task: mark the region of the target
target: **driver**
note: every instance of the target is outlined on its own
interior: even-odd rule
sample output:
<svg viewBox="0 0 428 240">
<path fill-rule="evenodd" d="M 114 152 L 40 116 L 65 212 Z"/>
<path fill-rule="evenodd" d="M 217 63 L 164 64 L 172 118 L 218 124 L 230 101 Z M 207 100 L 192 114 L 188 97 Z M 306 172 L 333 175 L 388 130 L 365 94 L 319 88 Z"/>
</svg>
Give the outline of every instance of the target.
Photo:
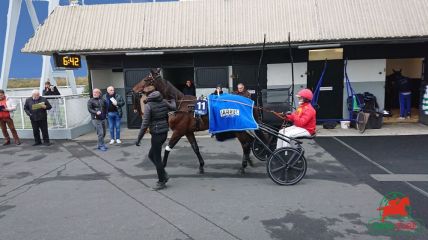
<svg viewBox="0 0 428 240">
<path fill-rule="evenodd" d="M 287 114 L 283 119 L 294 123 L 294 125 L 289 127 L 283 128 L 279 131 L 279 133 L 291 138 L 302 137 L 310 137 L 316 133 L 316 112 L 311 103 L 313 96 L 312 90 L 307 89 L 303 89 L 298 92 L 297 96 L 299 103 L 299 105 L 295 112 Z M 277 148 L 288 147 L 289 143 L 278 138 L 277 144 Z"/>
</svg>

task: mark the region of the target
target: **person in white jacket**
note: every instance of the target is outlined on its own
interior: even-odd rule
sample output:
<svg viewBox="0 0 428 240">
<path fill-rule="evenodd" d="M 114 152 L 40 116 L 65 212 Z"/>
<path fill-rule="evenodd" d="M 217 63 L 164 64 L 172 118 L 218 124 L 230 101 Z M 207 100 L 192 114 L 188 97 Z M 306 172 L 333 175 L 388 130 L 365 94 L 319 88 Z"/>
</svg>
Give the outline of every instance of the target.
<svg viewBox="0 0 428 240">
<path fill-rule="evenodd" d="M 12 103 L 11 99 L 7 98 L 5 94 L 4 90 L 0 89 L 0 125 L 5 141 L 2 146 L 9 145 L 10 143 L 10 137 L 7 130 L 8 126 L 12 134 L 16 145 L 20 145 L 21 143 L 18 135 L 16 131 L 12 117 L 12 112 L 16 110 L 16 106 Z"/>
</svg>

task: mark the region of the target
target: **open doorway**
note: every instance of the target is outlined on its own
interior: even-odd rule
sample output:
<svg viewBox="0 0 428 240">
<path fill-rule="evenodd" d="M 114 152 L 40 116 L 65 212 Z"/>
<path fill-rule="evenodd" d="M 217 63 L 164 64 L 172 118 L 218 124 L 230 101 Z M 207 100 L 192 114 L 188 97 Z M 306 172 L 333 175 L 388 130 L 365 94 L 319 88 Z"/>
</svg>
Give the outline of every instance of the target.
<svg viewBox="0 0 428 240">
<path fill-rule="evenodd" d="M 183 89 L 187 80 L 191 80 L 193 84 L 194 82 L 194 68 L 192 67 L 186 67 L 182 68 L 163 68 L 162 71 L 163 78 L 172 83 L 178 90 L 183 91 Z"/>
<path fill-rule="evenodd" d="M 407 59 L 386 59 L 386 71 L 385 94 L 385 110 L 389 111 L 390 115 L 386 118 L 384 118 L 384 122 L 388 123 L 403 122 L 419 122 L 420 90 L 422 81 L 423 65 L 423 58 L 409 58 Z M 408 106 L 407 101 L 410 100 L 410 110 L 407 110 Z M 401 99 L 401 113 L 400 110 L 400 97 Z"/>
</svg>

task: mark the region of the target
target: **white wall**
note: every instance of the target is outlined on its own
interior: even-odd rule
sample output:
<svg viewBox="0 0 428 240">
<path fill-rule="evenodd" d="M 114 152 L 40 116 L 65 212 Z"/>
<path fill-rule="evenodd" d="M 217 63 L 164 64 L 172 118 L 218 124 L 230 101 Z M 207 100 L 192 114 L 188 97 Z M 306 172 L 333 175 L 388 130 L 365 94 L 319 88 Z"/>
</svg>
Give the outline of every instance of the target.
<svg viewBox="0 0 428 240">
<path fill-rule="evenodd" d="M 386 65 L 386 59 L 371 59 L 369 60 L 349 60 L 347 70 L 351 85 L 355 93 L 369 92 L 375 95 L 377 99 L 379 106 L 380 110 L 384 109 L 385 95 L 385 81 L 386 77 L 385 73 Z M 348 117 L 348 112 L 346 103 L 347 95 L 346 86 L 345 82 L 344 87 L 343 112 L 344 119 Z"/>
<path fill-rule="evenodd" d="M 386 63 L 386 59 L 372 59 L 368 60 L 348 60 L 348 67 L 347 72 L 351 82 L 377 82 L 382 81 L 384 82 L 386 78 L 385 73 Z"/>
<path fill-rule="evenodd" d="M 267 84 L 268 88 L 275 88 L 287 86 L 290 86 L 292 82 L 291 73 L 292 72 L 291 67 L 291 63 L 281 63 L 277 64 L 267 64 Z M 294 76 L 295 84 L 296 88 L 305 87 L 307 83 L 307 62 L 301 63 L 294 63 Z"/>
<path fill-rule="evenodd" d="M 122 72 L 112 72 L 111 68 L 106 70 L 90 70 L 91 74 L 92 85 L 94 89 L 95 88 L 105 89 L 109 86 L 112 86 L 116 88 L 124 88 L 124 76 Z"/>
</svg>

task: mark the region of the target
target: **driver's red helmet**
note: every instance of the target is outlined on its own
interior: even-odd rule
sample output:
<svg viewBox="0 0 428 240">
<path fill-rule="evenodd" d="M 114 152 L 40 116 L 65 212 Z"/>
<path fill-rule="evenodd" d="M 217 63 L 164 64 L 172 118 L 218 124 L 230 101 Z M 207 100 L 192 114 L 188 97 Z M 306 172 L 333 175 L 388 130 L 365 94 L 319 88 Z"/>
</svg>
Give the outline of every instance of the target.
<svg viewBox="0 0 428 240">
<path fill-rule="evenodd" d="M 296 96 L 306 99 L 310 101 L 312 101 L 313 97 L 313 94 L 311 90 L 309 89 L 304 89 L 300 90 Z"/>
</svg>

